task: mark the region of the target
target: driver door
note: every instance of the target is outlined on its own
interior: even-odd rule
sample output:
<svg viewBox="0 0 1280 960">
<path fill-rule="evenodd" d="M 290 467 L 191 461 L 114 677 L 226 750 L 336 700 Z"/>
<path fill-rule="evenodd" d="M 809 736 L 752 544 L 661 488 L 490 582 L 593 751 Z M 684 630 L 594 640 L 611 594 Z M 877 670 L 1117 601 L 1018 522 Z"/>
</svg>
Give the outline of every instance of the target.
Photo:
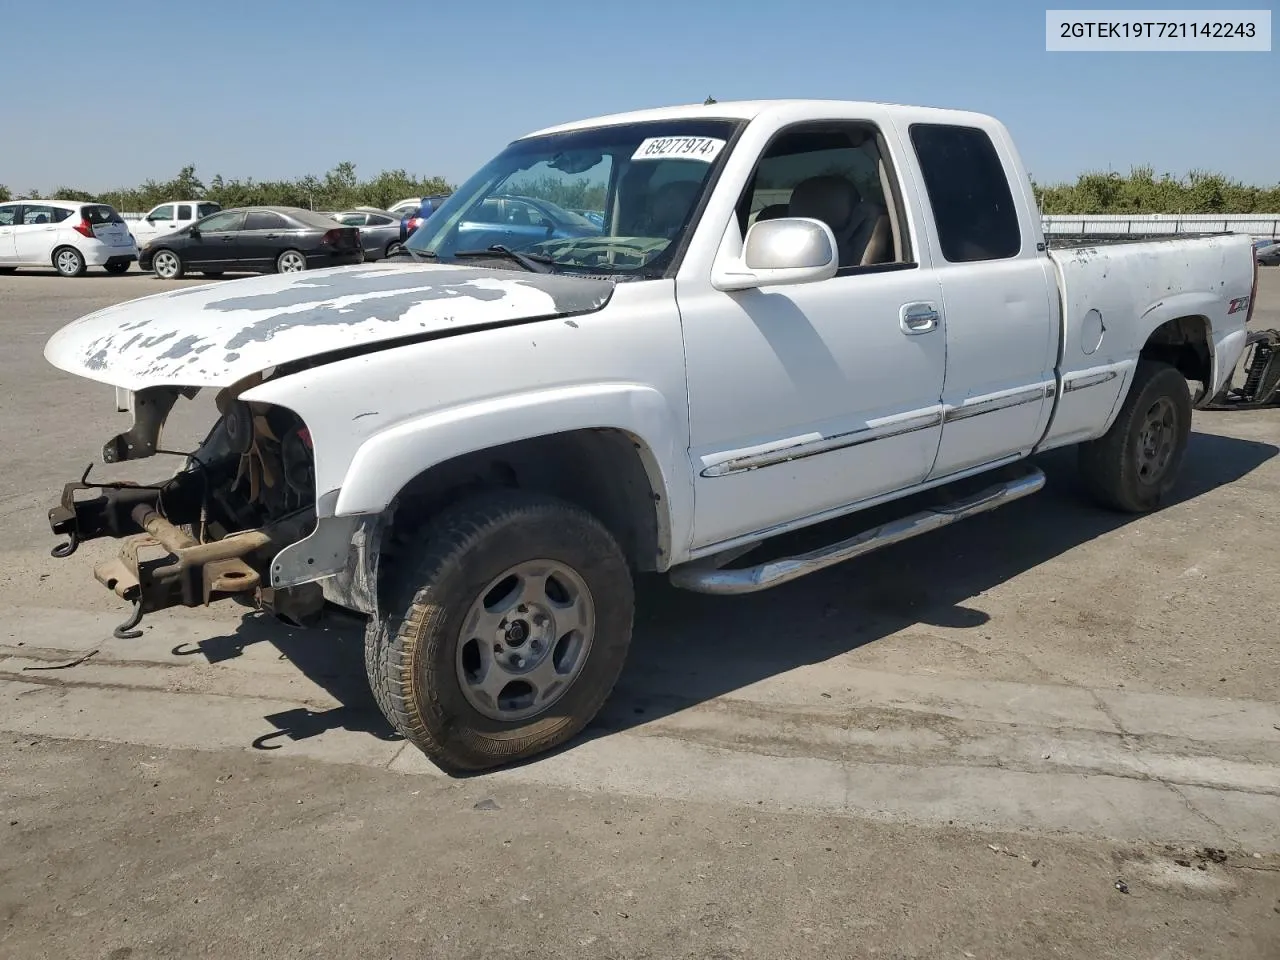
<svg viewBox="0 0 1280 960">
<path fill-rule="evenodd" d="M 709 276 L 680 277 L 677 286 L 685 339 L 690 411 L 690 452 L 695 485 L 694 550 L 798 522 L 834 516 L 854 505 L 921 484 L 931 470 L 941 440 L 946 341 L 940 281 L 921 242 L 910 234 L 903 201 L 912 185 L 898 182 L 884 137 L 872 123 L 827 123 L 783 128 L 768 147 L 739 204 L 737 222 L 726 223 L 726 231 L 741 231 L 757 216 L 813 216 L 828 223 L 840 243 L 844 226 L 857 222 L 847 216 L 851 197 L 868 205 L 869 223 L 885 223 L 874 245 L 841 244 L 842 266 L 834 277 L 822 281 L 725 292 L 712 287 Z M 804 182 L 807 195 L 815 179 L 828 184 L 832 201 L 816 213 L 808 202 L 791 211 L 791 194 Z"/>
<path fill-rule="evenodd" d="M 190 268 L 198 270 L 213 270 L 228 269 L 230 264 L 238 260 L 241 253 L 240 246 L 245 216 L 244 212 L 224 212 L 213 215 L 193 225 L 199 234 L 189 234 L 190 242 L 182 256 Z"/>
</svg>

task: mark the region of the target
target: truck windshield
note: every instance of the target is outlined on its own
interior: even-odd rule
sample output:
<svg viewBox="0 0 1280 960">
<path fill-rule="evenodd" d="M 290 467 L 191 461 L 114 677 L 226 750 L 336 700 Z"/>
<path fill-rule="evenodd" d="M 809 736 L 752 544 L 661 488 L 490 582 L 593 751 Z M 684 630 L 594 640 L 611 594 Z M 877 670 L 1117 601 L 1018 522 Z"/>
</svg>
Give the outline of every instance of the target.
<svg viewBox="0 0 1280 960">
<path fill-rule="evenodd" d="M 595 127 L 515 141 L 453 193 L 405 244 L 411 251 L 441 260 L 498 246 L 530 256 L 558 271 L 645 277 L 660 276 L 680 246 L 704 193 L 726 158 L 730 142 L 742 124 L 733 120 L 683 119 Z"/>
</svg>

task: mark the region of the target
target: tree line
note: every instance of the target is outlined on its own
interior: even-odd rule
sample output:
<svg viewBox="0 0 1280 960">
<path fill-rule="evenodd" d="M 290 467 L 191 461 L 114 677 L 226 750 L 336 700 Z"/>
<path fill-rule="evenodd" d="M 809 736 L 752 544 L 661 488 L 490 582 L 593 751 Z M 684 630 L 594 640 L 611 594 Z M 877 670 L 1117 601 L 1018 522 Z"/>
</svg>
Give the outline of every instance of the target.
<svg viewBox="0 0 1280 960">
<path fill-rule="evenodd" d="M 176 200 L 205 200 L 215 202 L 226 208 L 250 205 L 275 205 L 334 211 L 359 206 L 387 207 L 408 197 L 451 193 L 454 187 L 443 177 L 419 177 L 401 169 L 383 171 L 370 180 L 359 180 L 354 163 L 342 162 L 320 177 L 312 175 L 286 180 L 227 179 L 217 174 L 206 185 L 197 174 L 194 165 L 184 166 L 176 177 L 166 181 L 148 180 L 139 186 L 94 192 L 63 185 L 49 194 L 49 198 L 106 203 L 123 212 L 146 212 L 159 203 Z M 12 199 L 42 199 L 39 191 L 32 190 L 16 196 L 0 183 L 0 201 Z"/>
<path fill-rule="evenodd" d="M 1250 185 L 1218 173 L 1194 171 L 1181 178 L 1166 172 L 1157 177 L 1152 166 L 1139 166 L 1124 175 L 1117 172 L 1091 172 L 1080 175 L 1074 183 L 1040 186 L 1033 183 L 1042 214 L 1218 214 L 1229 215 L 1254 213 L 1273 214 L 1280 213 L 1280 184 L 1268 187 Z"/>
<path fill-rule="evenodd" d="M 137 187 L 94 192 L 61 186 L 50 195 L 62 199 L 109 203 L 120 211 L 145 212 L 157 204 L 176 199 L 204 199 L 228 207 L 261 204 L 294 206 L 322 210 L 337 210 L 363 205 L 386 207 L 406 197 L 449 193 L 455 188 L 443 177 L 418 177 L 400 169 L 382 172 L 370 180 L 360 181 L 353 163 L 342 162 L 319 178 L 311 175 L 290 180 L 225 179 L 216 174 L 206 186 L 197 175 L 194 164 L 185 167 L 170 181 L 149 180 Z M 1151 166 L 1140 166 L 1123 175 L 1117 172 L 1082 173 L 1073 184 L 1033 185 L 1042 214 L 1280 214 L 1280 184 L 1269 187 L 1250 185 L 1218 173 L 1195 171 L 1180 177 L 1167 172 L 1157 176 Z M 583 180 L 568 182 L 547 177 L 519 188 L 570 209 L 598 209 L 603 203 L 604 186 Z M 9 188 L 0 184 L 0 201 L 15 199 Z M 40 199 L 38 191 L 29 191 L 16 199 Z"/>
</svg>

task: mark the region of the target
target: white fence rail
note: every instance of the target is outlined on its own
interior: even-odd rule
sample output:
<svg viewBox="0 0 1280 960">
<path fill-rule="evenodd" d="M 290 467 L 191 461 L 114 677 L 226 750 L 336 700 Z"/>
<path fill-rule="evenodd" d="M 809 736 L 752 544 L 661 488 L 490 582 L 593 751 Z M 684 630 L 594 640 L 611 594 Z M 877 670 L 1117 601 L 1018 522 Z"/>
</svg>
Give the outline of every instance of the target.
<svg viewBox="0 0 1280 960">
<path fill-rule="evenodd" d="M 1115 235 L 1138 234 L 1218 232 L 1244 233 L 1257 238 L 1280 237 L 1280 213 L 1274 214 L 1220 215 L 1189 215 L 1167 214 L 1143 215 L 1043 215 L 1042 220 L 1045 232 L 1054 235 L 1090 234 L 1108 234 Z"/>
</svg>

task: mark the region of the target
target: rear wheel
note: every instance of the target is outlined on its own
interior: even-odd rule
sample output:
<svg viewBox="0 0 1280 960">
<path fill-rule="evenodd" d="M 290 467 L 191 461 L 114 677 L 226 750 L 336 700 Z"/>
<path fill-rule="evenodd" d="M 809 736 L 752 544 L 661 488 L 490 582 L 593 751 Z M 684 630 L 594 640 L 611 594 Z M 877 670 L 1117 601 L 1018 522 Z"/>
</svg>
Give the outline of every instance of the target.
<svg viewBox="0 0 1280 960">
<path fill-rule="evenodd" d="M 512 492 L 480 496 L 445 510 L 420 532 L 399 539 L 386 585 L 387 617 L 370 625 L 366 637 L 366 663 L 374 695 L 392 725 L 442 769 L 453 772 L 480 770 L 534 756 L 567 741 L 581 731 L 606 701 L 623 667 L 631 637 L 634 595 L 629 567 L 615 540 L 598 520 L 580 508 L 549 497 Z"/>
<path fill-rule="evenodd" d="M 184 264 L 177 253 L 166 248 L 155 253 L 152 258 L 153 271 L 158 278 L 170 280 L 175 280 L 183 277 L 185 270 Z"/>
<path fill-rule="evenodd" d="M 390 258 L 399 254 L 403 248 L 401 243 L 394 241 L 387 246 L 385 254 L 386 258 Z"/>
<path fill-rule="evenodd" d="M 277 269 L 280 273 L 305 271 L 307 267 L 306 260 L 303 254 L 296 250 L 286 250 L 278 256 L 276 263 Z"/>
<path fill-rule="evenodd" d="M 53 264 L 58 273 L 65 277 L 78 277 L 83 275 L 86 270 L 85 260 L 78 250 L 71 247 L 60 247 L 53 253 Z"/>
<path fill-rule="evenodd" d="M 1187 381 L 1178 370 L 1165 363 L 1140 360 L 1132 384 L 1113 425 L 1104 436 L 1079 446 L 1079 462 L 1082 478 L 1091 496 L 1103 506 L 1126 512 L 1143 513 L 1156 509 L 1176 483 L 1185 454 L 1191 427 L 1192 405 Z"/>
<path fill-rule="evenodd" d="M 129 269 L 130 265 L 130 261 L 117 261 L 104 264 L 104 269 L 108 274 L 119 275 L 126 273 Z"/>
</svg>

